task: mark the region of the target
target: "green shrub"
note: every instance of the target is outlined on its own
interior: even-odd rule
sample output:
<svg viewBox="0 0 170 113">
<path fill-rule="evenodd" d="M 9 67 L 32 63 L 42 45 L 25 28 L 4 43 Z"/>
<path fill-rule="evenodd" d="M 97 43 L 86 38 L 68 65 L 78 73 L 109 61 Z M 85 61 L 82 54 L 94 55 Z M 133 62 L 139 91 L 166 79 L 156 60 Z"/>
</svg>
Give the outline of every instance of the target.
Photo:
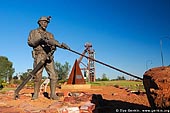
<svg viewBox="0 0 170 113">
<path fill-rule="evenodd" d="M 119 88 L 119 85 L 115 84 L 114 87 Z"/>
</svg>

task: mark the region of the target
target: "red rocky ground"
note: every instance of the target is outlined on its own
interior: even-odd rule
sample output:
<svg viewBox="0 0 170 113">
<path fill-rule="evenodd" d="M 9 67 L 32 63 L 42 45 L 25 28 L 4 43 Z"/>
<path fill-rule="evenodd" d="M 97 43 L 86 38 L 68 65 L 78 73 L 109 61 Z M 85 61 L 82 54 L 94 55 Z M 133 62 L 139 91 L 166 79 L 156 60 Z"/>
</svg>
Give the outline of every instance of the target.
<svg viewBox="0 0 170 113">
<path fill-rule="evenodd" d="M 42 92 L 37 100 L 31 100 L 32 95 L 33 91 L 33 88 L 25 88 L 20 91 L 20 98 L 14 101 L 14 90 L 9 91 L 5 93 L 0 93 L 0 113 L 101 113 L 108 112 L 106 113 L 125 112 L 170 112 L 169 108 L 170 108 L 170 67 L 168 66 L 166 67 L 159 67 L 150 69 L 144 73 L 143 79 L 143 83 L 145 88 L 146 93 L 137 92 L 133 93 L 124 88 L 117 87 L 111 86 L 92 86 L 91 89 L 86 90 L 82 89 L 78 90 L 70 90 L 72 89 L 65 90 L 60 88 L 56 89 L 56 93 L 60 96 L 60 100 L 52 100 L 48 99 L 49 87 L 46 94 Z M 150 104 L 153 108 L 151 110 Z"/>
<path fill-rule="evenodd" d="M 127 91 L 126 89 L 122 88 L 117 88 L 113 86 L 92 86 L 91 89 L 85 90 L 67 90 L 57 89 L 57 94 L 61 96 L 59 100 L 51 100 L 47 98 L 46 97 L 48 97 L 48 93 L 47 93 L 45 98 L 43 94 L 40 94 L 39 98 L 36 100 L 31 100 L 31 97 L 33 92 L 33 88 L 28 89 L 25 88 L 20 91 L 20 98 L 16 100 L 13 99 L 13 97 L 14 91 L 10 91 L 4 94 L 0 94 L 0 112 L 3 113 L 102 113 L 106 111 L 108 112 L 106 113 L 123 112 L 139 112 L 139 111 L 143 112 L 143 110 L 149 110 L 150 108 L 149 102 L 148 102 L 146 94 L 135 94 Z M 49 89 L 46 91 L 49 92 Z"/>
</svg>

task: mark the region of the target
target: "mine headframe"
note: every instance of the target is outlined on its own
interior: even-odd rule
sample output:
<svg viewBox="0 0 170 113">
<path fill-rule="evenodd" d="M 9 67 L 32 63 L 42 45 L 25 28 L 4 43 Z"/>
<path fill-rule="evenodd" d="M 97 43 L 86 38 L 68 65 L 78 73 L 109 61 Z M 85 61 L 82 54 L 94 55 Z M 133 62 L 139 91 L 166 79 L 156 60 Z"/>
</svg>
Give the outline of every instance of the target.
<svg viewBox="0 0 170 113">
<path fill-rule="evenodd" d="M 85 49 L 82 53 L 82 54 L 78 60 L 77 61 L 79 65 L 80 63 L 84 65 L 85 67 L 86 68 L 81 68 L 81 70 L 84 70 L 84 75 L 88 80 L 88 82 L 95 82 L 96 77 L 95 70 L 95 61 L 91 59 L 95 59 L 95 52 L 93 48 L 92 49 L 92 44 L 88 42 L 87 43 L 86 42 L 84 46 L 85 48 Z M 87 64 L 87 65 L 82 62 L 82 60 L 86 53 L 87 53 L 88 56 L 87 61 L 88 59 Z"/>
</svg>

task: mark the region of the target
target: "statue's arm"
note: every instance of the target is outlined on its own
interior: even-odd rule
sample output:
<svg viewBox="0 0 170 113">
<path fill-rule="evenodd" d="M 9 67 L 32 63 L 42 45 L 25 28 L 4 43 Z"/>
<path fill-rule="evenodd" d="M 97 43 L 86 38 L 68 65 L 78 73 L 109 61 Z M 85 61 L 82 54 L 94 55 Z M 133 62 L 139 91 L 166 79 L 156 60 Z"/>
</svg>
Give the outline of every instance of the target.
<svg viewBox="0 0 170 113">
<path fill-rule="evenodd" d="M 35 47 L 39 45 L 42 39 L 41 40 L 41 36 L 40 38 L 36 37 L 36 34 L 34 30 L 32 30 L 29 34 L 28 41 L 28 45 L 32 47 Z"/>
</svg>

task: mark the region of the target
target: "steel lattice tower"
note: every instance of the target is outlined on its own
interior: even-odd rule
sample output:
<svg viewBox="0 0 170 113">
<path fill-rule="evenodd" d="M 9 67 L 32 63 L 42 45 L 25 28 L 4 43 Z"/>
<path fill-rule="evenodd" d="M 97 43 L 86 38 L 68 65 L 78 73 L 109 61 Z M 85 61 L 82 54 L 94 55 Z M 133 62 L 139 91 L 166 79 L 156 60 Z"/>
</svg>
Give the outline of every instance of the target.
<svg viewBox="0 0 170 113">
<path fill-rule="evenodd" d="M 94 48 L 93 50 L 92 48 L 88 50 L 88 58 L 89 56 L 88 60 L 88 64 L 89 78 L 89 82 L 95 82 L 96 78 L 95 73 L 95 61 L 91 59 L 95 59 L 95 53 Z"/>
</svg>

